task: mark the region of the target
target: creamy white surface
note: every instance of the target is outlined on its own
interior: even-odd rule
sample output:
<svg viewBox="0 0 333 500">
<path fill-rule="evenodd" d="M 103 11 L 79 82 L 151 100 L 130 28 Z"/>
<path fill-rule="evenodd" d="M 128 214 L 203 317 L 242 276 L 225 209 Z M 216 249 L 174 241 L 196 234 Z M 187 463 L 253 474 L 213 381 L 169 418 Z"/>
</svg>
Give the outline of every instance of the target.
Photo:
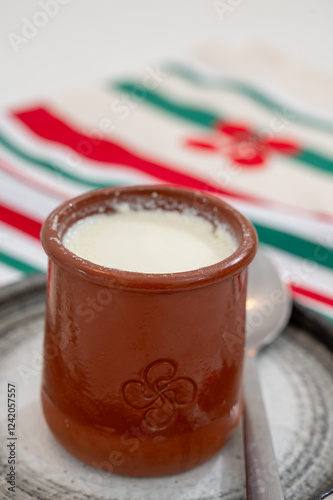
<svg viewBox="0 0 333 500">
<path fill-rule="evenodd" d="M 237 245 L 230 232 L 220 225 L 215 229 L 211 223 L 201 217 L 174 211 L 152 210 L 143 210 L 135 211 L 126 206 L 122 206 L 115 214 L 99 214 L 88 216 L 74 224 L 67 231 L 63 240 L 63 245 L 79 257 L 105 267 L 152 274 L 159 273 L 163 274 L 197 269 L 213 264 L 226 258 L 236 250 Z"/>
</svg>

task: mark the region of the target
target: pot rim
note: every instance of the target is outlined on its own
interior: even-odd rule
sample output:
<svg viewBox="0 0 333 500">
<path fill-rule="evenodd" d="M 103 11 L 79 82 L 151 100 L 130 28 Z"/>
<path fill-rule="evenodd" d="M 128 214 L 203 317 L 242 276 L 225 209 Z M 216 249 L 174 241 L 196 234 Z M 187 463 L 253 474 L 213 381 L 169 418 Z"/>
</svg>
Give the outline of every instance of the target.
<svg viewBox="0 0 333 500">
<path fill-rule="evenodd" d="M 151 292 L 170 292 L 203 287 L 235 276 L 248 266 L 255 256 L 258 240 L 256 232 L 250 221 L 233 207 L 216 197 L 201 191 L 171 186 L 151 185 L 137 185 L 133 186 L 109 187 L 91 191 L 62 203 L 50 213 L 43 224 L 41 232 L 41 242 L 46 253 L 50 259 L 63 269 L 75 276 L 106 287 L 118 288 Z M 194 270 L 173 273 L 157 274 L 119 270 L 114 268 L 106 268 L 79 257 L 64 246 L 60 232 L 61 225 L 65 225 L 67 230 L 74 221 L 66 225 L 70 216 L 85 206 L 96 206 L 98 201 L 102 202 L 111 199 L 115 199 L 127 193 L 133 195 L 165 195 L 186 203 L 190 208 L 193 203 L 193 195 L 207 209 L 203 211 L 209 214 L 209 207 L 214 208 L 227 217 L 229 226 L 241 232 L 241 240 L 235 252 L 225 259 L 214 264 Z"/>
</svg>

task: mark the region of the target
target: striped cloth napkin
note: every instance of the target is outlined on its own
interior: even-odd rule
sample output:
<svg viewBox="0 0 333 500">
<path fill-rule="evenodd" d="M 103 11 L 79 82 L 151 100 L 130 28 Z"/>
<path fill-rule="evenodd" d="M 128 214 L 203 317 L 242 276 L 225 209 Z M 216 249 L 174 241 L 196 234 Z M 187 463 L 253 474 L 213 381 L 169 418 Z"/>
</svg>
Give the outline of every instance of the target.
<svg viewBox="0 0 333 500">
<path fill-rule="evenodd" d="M 46 270 L 47 262 L 39 241 L 40 226 L 47 214 L 62 201 L 88 190 L 104 186 L 145 183 L 165 183 L 208 191 L 220 196 L 248 216 L 256 227 L 261 243 L 265 245 L 286 279 L 296 300 L 333 319 L 333 118 L 306 108 L 302 98 L 295 99 L 272 84 L 226 73 L 198 61 L 178 61 L 148 66 L 140 73 L 116 79 L 72 94 L 49 98 L 41 102 L 3 112 L 0 117 L 0 286 L 19 280 L 31 273 Z"/>
</svg>

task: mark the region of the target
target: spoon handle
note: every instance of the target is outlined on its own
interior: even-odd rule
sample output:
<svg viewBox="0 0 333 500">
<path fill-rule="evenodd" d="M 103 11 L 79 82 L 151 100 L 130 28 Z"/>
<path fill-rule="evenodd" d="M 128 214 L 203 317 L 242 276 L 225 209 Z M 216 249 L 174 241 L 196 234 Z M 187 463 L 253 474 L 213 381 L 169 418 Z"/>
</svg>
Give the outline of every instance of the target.
<svg viewBox="0 0 333 500">
<path fill-rule="evenodd" d="M 256 355 L 252 356 L 248 354 L 245 360 L 245 374 L 244 378 L 245 390 L 245 406 L 244 421 L 245 443 L 246 476 L 247 486 L 247 500 L 283 500 L 284 498 L 279 475 L 264 405 L 262 398 L 261 390 L 256 363 Z"/>
</svg>

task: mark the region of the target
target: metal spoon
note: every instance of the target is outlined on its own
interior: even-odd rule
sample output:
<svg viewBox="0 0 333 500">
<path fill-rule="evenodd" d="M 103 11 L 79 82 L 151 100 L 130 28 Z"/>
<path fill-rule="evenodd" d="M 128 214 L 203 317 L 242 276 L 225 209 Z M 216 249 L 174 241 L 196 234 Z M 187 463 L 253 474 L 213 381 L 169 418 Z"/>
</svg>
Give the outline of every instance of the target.
<svg viewBox="0 0 333 500">
<path fill-rule="evenodd" d="M 249 269 L 249 277 L 246 326 L 247 332 L 244 380 L 245 390 L 245 409 L 244 418 L 247 500 L 280 500 L 284 499 L 277 465 L 264 406 L 262 398 L 256 363 L 256 357 L 261 348 L 271 343 L 282 331 L 288 323 L 291 313 L 292 302 L 287 290 L 274 266 L 263 250 L 259 249 L 257 254 Z"/>
</svg>

